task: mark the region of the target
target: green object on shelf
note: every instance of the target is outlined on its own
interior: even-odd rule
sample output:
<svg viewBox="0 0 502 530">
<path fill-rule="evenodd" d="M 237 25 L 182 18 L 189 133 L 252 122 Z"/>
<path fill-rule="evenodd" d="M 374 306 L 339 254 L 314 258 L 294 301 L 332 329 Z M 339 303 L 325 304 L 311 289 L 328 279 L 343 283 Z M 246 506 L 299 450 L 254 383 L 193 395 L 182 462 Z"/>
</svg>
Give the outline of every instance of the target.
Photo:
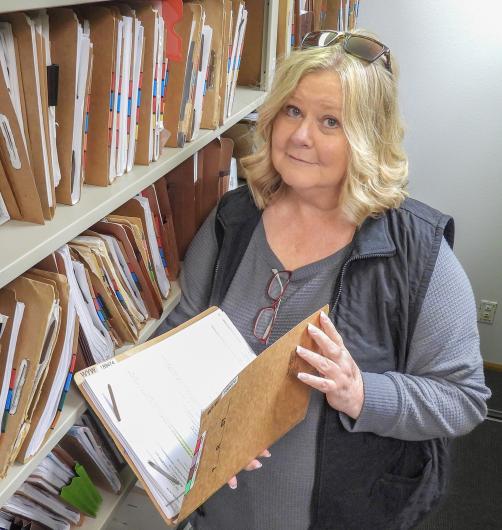
<svg viewBox="0 0 502 530">
<path fill-rule="evenodd" d="M 85 469 L 82 465 L 77 463 L 75 469 L 76 475 L 68 485 L 62 488 L 60 497 L 68 503 L 73 506 L 86 515 L 96 517 L 98 511 L 103 501 L 102 497 L 94 484 L 89 477 Z"/>
</svg>

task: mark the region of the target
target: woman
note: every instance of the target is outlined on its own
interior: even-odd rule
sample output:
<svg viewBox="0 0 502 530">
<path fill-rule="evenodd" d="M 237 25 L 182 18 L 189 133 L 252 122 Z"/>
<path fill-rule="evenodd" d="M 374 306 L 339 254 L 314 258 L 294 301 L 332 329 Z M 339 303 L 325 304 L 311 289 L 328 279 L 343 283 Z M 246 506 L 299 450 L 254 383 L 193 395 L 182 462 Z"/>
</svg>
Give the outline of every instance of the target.
<svg viewBox="0 0 502 530">
<path fill-rule="evenodd" d="M 191 522 L 195 528 L 220 530 L 365 529 L 412 528 L 436 503 L 445 487 L 447 438 L 467 433 L 484 419 L 489 392 L 484 384 L 473 297 L 469 282 L 450 248 L 453 241 L 453 219 L 407 197 L 407 158 L 401 147 L 403 133 L 397 106 L 396 76 L 388 48 L 359 31 L 352 35 L 326 31 L 307 35 L 302 50 L 292 54 L 278 70 L 269 96 L 260 110 L 257 131 L 259 150 L 242 161 L 250 185 L 227 194 L 196 236 L 186 256 L 181 282 L 183 298 L 162 331 L 191 317 L 213 304 L 225 310 L 257 354 L 319 307 L 330 304 L 330 314 L 321 318 L 321 329 L 309 328 L 319 353 L 298 349 L 298 353 L 318 370 L 319 376 L 299 375 L 300 379 L 314 390 L 306 419 L 273 446 L 260 471 L 239 474 L 202 506 Z M 258 469 L 263 464 L 255 459 L 246 469 Z"/>
</svg>

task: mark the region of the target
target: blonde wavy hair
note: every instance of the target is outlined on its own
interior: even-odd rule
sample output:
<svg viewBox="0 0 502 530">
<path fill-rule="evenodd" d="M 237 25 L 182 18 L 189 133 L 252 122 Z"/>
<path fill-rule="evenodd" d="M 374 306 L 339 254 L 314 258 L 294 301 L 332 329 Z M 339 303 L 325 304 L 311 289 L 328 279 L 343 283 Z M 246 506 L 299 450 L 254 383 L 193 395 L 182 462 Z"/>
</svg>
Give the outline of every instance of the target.
<svg viewBox="0 0 502 530">
<path fill-rule="evenodd" d="M 287 102 L 304 76 L 315 72 L 330 71 L 337 73 L 341 81 L 343 101 L 342 106 L 342 126 L 350 147 L 349 162 L 340 197 L 346 216 L 359 226 L 368 216 L 376 217 L 391 208 L 398 207 L 407 195 L 408 173 L 408 159 L 402 147 L 404 131 L 398 107 L 396 63 L 392 57 L 392 74 L 386 69 L 383 57 L 370 64 L 345 52 L 341 42 L 333 46 L 310 48 L 293 52 L 277 69 L 272 87 L 260 110 L 255 133 L 255 152 L 240 160 L 257 208 L 263 209 L 284 190 L 285 185 L 272 164 L 271 155 L 271 137 L 275 118 Z M 358 34 L 374 36 L 364 30 L 355 30 Z"/>
</svg>

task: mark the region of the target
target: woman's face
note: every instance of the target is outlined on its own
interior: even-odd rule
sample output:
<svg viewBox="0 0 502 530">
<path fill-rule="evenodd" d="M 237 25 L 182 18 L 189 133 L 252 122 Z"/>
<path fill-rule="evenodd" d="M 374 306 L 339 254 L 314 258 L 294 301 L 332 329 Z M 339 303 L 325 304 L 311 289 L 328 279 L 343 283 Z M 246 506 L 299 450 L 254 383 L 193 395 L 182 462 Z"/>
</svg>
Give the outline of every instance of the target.
<svg viewBox="0 0 502 530">
<path fill-rule="evenodd" d="M 342 92 L 339 76 L 332 72 L 320 72 L 306 75 L 300 82 L 273 122 L 271 153 L 273 165 L 285 183 L 297 191 L 319 190 L 325 193 L 332 190 L 337 198 L 347 170 L 349 155 L 349 145 L 341 124 L 342 104 Z"/>
</svg>

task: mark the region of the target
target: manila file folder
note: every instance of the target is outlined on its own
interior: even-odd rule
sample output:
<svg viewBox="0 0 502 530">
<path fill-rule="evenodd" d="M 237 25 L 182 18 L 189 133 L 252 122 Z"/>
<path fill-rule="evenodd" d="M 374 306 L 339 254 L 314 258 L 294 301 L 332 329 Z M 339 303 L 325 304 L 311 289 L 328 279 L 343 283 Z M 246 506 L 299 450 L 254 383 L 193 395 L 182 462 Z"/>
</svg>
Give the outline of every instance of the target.
<svg viewBox="0 0 502 530">
<path fill-rule="evenodd" d="M 315 350 L 314 344 L 307 331 L 309 322 L 319 326 L 319 311 L 305 319 L 256 357 L 222 310 L 212 307 L 173 330 L 112 359 L 79 372 L 75 376 L 76 383 L 113 438 L 124 457 L 143 484 L 148 495 L 166 522 L 172 526 L 187 517 L 254 458 L 305 418 L 310 396 L 310 388 L 295 377 L 299 371 L 313 373 L 313 369 L 295 353 L 297 344 Z M 201 386 L 213 384 L 212 377 L 219 378 L 214 398 L 195 414 L 188 404 L 195 401 Z M 214 360 L 205 353 L 211 349 L 212 333 L 217 337 L 226 336 L 219 349 L 227 349 L 232 354 L 217 354 L 218 370 L 207 370 Z M 147 372 L 150 365 L 152 379 L 149 387 L 131 397 L 143 370 Z M 248 352 L 242 369 L 231 356 L 241 343 Z M 168 395 L 168 401 L 153 402 L 155 380 L 162 388 L 162 396 Z M 191 342 L 198 345 L 200 362 L 189 361 Z M 184 363 L 190 385 L 177 387 Z M 141 423 L 140 427 L 127 425 L 133 408 Z M 164 379 L 175 363 L 181 369 L 168 382 Z M 181 425 L 191 432 L 190 442 L 182 434 Z M 190 429 L 186 427 L 190 409 L 193 417 Z M 162 446 L 156 446 L 151 440 L 157 435 Z M 134 439 L 139 440 L 134 453 L 131 449 Z M 165 370 L 151 369 L 154 365 L 165 366 Z M 203 335 L 197 339 L 193 338 L 201 329 Z M 175 440 L 167 450 L 167 439 Z M 130 383 L 124 383 L 124 377 L 130 377 Z M 183 418 L 178 421 L 173 418 L 178 414 Z M 124 406 L 129 397 L 129 408 Z M 139 404 L 148 403 L 148 408 Z"/>
</svg>

